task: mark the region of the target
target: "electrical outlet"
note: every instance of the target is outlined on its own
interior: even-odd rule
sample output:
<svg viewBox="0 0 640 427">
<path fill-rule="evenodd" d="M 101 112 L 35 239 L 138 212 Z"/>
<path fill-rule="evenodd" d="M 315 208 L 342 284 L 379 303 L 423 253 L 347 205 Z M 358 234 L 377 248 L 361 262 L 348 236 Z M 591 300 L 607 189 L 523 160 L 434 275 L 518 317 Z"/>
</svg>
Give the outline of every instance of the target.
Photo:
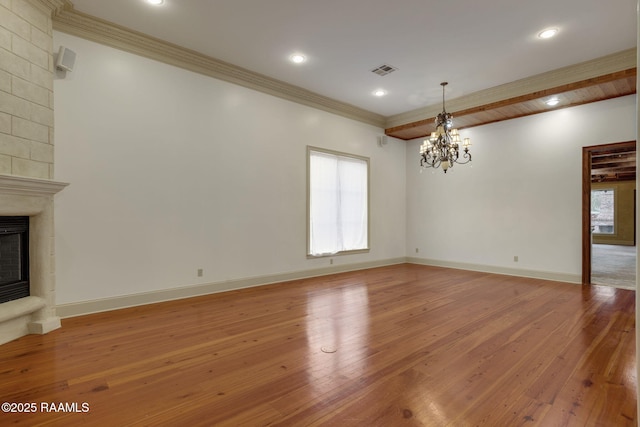
<svg viewBox="0 0 640 427">
<path fill-rule="evenodd" d="M 203 275 L 203 269 L 201 268 L 197 270 L 197 275 L 198 277 L 202 277 Z"/>
<path fill-rule="evenodd" d="M 513 260 L 514 262 L 518 262 L 519 261 L 519 257 L 516 255 L 514 255 Z"/>
<path fill-rule="evenodd" d="M 419 248 L 415 248 L 415 253 L 419 253 Z"/>
<path fill-rule="evenodd" d="M 330 265 L 334 264 L 333 263 L 333 259 L 332 258 L 328 261 L 330 261 Z"/>
</svg>

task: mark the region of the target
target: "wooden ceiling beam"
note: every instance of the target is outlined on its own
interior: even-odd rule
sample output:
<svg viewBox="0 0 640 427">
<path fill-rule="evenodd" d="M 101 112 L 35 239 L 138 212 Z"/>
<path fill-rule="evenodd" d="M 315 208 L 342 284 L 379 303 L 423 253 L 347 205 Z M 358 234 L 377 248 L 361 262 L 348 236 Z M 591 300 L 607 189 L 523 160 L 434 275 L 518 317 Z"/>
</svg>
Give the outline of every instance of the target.
<svg viewBox="0 0 640 427">
<path fill-rule="evenodd" d="M 606 183 L 610 182 L 631 181 L 636 181 L 636 175 L 634 172 L 633 174 L 613 175 L 600 175 L 591 177 L 591 183 Z"/>
<path fill-rule="evenodd" d="M 497 109 L 503 107 L 538 99 L 547 98 L 564 93 L 578 90 L 600 85 L 602 84 L 632 77 L 636 78 L 637 70 L 635 68 L 584 80 L 534 92 L 524 95 L 460 111 L 456 113 L 454 117 L 458 117 L 473 114 L 484 111 Z M 553 110 L 550 108 L 545 111 Z"/>
<path fill-rule="evenodd" d="M 596 159 L 592 159 L 592 166 L 596 167 L 597 166 L 601 166 L 609 164 L 635 164 L 636 160 L 635 155 L 631 157 L 618 158 L 616 157 L 604 157 Z"/>
<path fill-rule="evenodd" d="M 628 141 L 615 144 L 608 144 L 601 147 L 594 147 L 592 152 L 591 171 L 591 183 L 604 183 L 624 181 L 632 181 L 636 180 L 636 162 L 635 141 Z"/>
<path fill-rule="evenodd" d="M 636 82 L 637 68 L 633 67 L 623 70 L 609 73 L 575 82 L 563 84 L 498 101 L 459 110 L 453 113 L 455 127 L 459 129 L 491 123 L 563 108 L 629 95 L 636 93 Z M 434 127 L 435 116 L 385 129 L 386 135 L 406 140 L 424 137 L 430 134 Z M 558 96 L 563 102 L 556 107 L 550 107 L 542 102 L 552 96 Z"/>
<path fill-rule="evenodd" d="M 612 174 L 631 173 L 635 173 L 635 165 L 630 167 L 612 168 L 608 168 L 592 169 L 592 175 L 601 175 Z"/>
<path fill-rule="evenodd" d="M 594 154 L 592 157 L 596 159 L 617 158 L 622 158 L 620 159 L 629 158 L 635 158 L 636 152 L 632 150 L 626 149 L 621 149 L 618 151 L 612 151 L 608 153 L 602 153 Z"/>
</svg>

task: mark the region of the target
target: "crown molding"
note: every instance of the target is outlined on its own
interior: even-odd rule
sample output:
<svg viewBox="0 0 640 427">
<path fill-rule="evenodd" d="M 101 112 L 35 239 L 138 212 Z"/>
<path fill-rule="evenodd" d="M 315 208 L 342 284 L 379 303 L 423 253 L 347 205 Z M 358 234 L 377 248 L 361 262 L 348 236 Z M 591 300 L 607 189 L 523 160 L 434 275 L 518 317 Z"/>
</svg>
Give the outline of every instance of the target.
<svg viewBox="0 0 640 427">
<path fill-rule="evenodd" d="M 58 10 L 53 19 L 53 29 L 128 52 L 242 86 L 288 100 L 382 128 L 386 125 L 386 117 L 349 104 L 343 103 L 296 86 L 233 65 L 202 54 L 92 16 L 75 10 L 71 2 L 65 0 L 63 8 Z"/>
<path fill-rule="evenodd" d="M 31 4 L 51 16 L 56 14 L 58 11 L 62 10 L 66 3 L 70 2 L 67 0 L 26 0 Z"/>
<path fill-rule="evenodd" d="M 427 118 L 434 117 L 441 111 L 441 105 L 432 105 L 387 117 L 301 88 L 202 54 L 75 10 L 70 0 L 29 0 L 53 9 L 53 29 L 105 45 L 235 84 L 375 126 L 388 129 L 423 121 Z M 637 51 L 633 48 L 603 57 L 543 73 L 448 100 L 447 107 L 452 112 L 473 109 L 590 79 L 635 68 Z"/>
<path fill-rule="evenodd" d="M 512 82 L 479 91 L 460 97 L 451 100 L 447 99 L 447 110 L 453 112 L 472 109 L 506 100 L 544 91 L 551 88 L 559 87 L 599 77 L 605 75 L 636 68 L 636 60 L 637 54 L 636 49 L 632 48 L 599 58 L 532 76 Z M 424 120 L 436 116 L 441 112 L 442 104 L 429 106 L 392 116 L 387 117 L 386 129 Z"/>
</svg>

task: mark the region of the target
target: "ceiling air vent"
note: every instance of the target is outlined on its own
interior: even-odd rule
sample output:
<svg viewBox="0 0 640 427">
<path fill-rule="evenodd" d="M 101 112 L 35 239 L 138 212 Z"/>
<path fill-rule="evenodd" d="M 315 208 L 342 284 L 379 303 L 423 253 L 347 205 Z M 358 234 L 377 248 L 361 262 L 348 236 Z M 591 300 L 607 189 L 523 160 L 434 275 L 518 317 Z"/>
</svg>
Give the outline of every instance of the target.
<svg viewBox="0 0 640 427">
<path fill-rule="evenodd" d="M 387 64 L 383 64 L 371 70 L 372 72 L 381 76 L 384 76 L 393 72 L 397 70 L 397 68 Z"/>
</svg>

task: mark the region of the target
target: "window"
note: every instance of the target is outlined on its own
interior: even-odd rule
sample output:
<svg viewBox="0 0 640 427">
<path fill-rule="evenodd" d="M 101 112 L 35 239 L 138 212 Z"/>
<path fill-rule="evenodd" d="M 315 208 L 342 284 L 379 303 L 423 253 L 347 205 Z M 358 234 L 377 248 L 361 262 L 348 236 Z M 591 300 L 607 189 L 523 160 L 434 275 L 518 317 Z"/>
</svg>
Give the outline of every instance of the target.
<svg viewBox="0 0 640 427">
<path fill-rule="evenodd" d="M 591 190 L 591 225 L 593 233 L 602 234 L 614 234 L 615 216 L 615 191 L 612 189 Z"/>
<path fill-rule="evenodd" d="M 323 256 L 352 251 L 365 251 L 369 249 L 368 236 L 368 188 L 369 162 L 367 158 L 310 147 L 308 149 L 308 256 Z"/>
</svg>

